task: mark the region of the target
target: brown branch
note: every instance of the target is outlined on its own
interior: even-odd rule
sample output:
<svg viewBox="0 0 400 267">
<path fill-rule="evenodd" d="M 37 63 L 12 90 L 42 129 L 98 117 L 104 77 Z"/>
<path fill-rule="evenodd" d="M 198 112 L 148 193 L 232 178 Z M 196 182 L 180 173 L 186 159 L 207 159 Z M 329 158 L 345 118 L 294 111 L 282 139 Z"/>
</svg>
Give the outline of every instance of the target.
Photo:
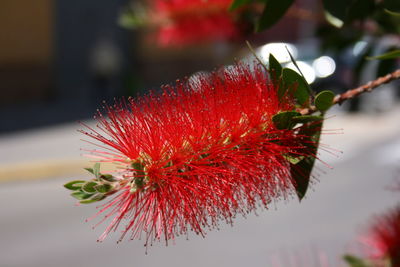
<svg viewBox="0 0 400 267">
<path fill-rule="evenodd" d="M 369 82 L 354 89 L 349 90 L 342 94 L 340 94 L 336 95 L 333 101 L 333 104 L 340 104 L 349 99 L 351 99 L 358 96 L 363 93 L 370 92 L 377 87 L 390 82 L 394 80 L 400 79 L 400 69 L 397 70 L 384 76 L 380 77 L 375 80 Z M 303 115 L 309 115 L 318 110 L 316 108 L 315 106 L 311 106 L 310 108 L 301 109 L 300 112 Z"/>
</svg>

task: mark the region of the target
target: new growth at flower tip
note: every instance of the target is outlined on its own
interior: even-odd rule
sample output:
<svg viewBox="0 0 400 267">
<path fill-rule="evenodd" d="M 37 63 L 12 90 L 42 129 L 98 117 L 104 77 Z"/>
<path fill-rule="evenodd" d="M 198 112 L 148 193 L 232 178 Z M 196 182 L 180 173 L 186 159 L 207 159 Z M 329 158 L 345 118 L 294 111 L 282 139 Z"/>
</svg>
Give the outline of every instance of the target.
<svg viewBox="0 0 400 267">
<path fill-rule="evenodd" d="M 96 216 L 105 215 L 102 221 L 109 220 L 109 225 L 99 240 L 103 240 L 109 233 L 122 227 L 121 241 L 127 234 L 132 239 L 144 237 L 146 244 L 162 239 L 167 242 L 179 235 L 185 235 L 191 231 L 203 236 L 207 230 L 217 227 L 220 222 L 232 223 L 236 215 L 255 211 L 259 205 L 267 207 L 269 203 L 297 194 L 301 199 L 306 192 L 315 158 L 322 121 L 322 116 L 302 116 L 297 110 L 300 106 L 296 97 L 296 85 L 273 82 L 263 67 L 259 65 L 237 64 L 228 68 L 205 75 L 199 75 L 191 79 L 177 82 L 175 86 L 164 86 L 161 94 L 153 93 L 137 99 L 122 100 L 98 113 L 96 118 L 99 124 L 96 128 L 89 128 L 85 134 L 98 142 L 101 149 L 92 151 L 101 161 L 118 163 L 119 171 L 112 175 L 100 173 L 99 164 L 89 170 L 96 177 L 88 182 L 76 181 L 66 187 L 74 191 L 73 196 L 86 203 L 112 198 L 100 206 Z"/>
</svg>

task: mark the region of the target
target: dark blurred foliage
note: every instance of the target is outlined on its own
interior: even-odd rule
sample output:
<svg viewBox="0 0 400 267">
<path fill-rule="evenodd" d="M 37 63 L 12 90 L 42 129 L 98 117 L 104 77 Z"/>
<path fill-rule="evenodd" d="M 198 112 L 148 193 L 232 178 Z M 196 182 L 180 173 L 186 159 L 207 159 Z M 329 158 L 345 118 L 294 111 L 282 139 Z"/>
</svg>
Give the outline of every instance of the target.
<svg viewBox="0 0 400 267">
<path fill-rule="evenodd" d="M 400 49 L 400 17 L 398 13 L 400 10 L 400 1 L 384 0 L 386 1 L 365 0 L 341 1 L 323 0 L 325 11 L 330 15 L 326 16 L 328 23 L 321 24 L 316 31 L 316 35 L 321 41 L 321 51 L 332 51 L 338 57 L 347 57 L 345 66 L 351 73 L 351 79 L 347 81 L 347 86 L 352 88 L 366 82 L 365 76 L 370 80 L 383 76 L 393 71 L 400 66 L 399 60 L 395 58 L 383 60 L 377 63 L 373 73 L 365 74 L 370 71 L 370 66 L 374 64 L 368 57 L 375 56 L 391 51 Z M 356 98 L 350 102 L 350 111 L 358 111 L 360 99 Z"/>
<path fill-rule="evenodd" d="M 313 86 L 317 90 L 332 89 L 337 93 L 341 93 L 345 90 L 356 87 L 366 82 L 387 74 L 399 68 L 400 64 L 399 56 L 385 57 L 378 58 L 380 62 L 374 62 L 373 57 L 393 51 L 400 51 L 400 1 L 396 0 L 318 0 L 320 10 L 316 13 L 307 13 L 308 10 L 301 7 L 302 1 L 284 0 L 261 0 L 257 1 L 247 0 L 233 0 L 235 7 L 256 2 L 264 5 L 262 14 L 256 23 L 258 31 L 268 30 L 283 17 L 296 16 L 315 21 L 314 37 L 319 44 L 320 52 L 333 56 L 338 66 L 335 76 L 318 82 Z M 358 111 L 360 98 L 350 101 L 350 110 Z M 398 89 L 398 95 L 400 95 L 400 89 Z"/>
<path fill-rule="evenodd" d="M 228 63 L 242 56 L 246 45 L 241 41 L 229 42 L 229 40 L 198 44 L 188 47 L 159 47 L 146 38 L 145 29 L 127 30 L 117 23 L 126 8 L 141 1 L 118 0 L 114 1 L 104 0 L 71 1 L 63 0 L 43 0 L 18 2 L 11 0 L 3 0 L 0 9 L 0 118 L 0 133 L 9 131 L 74 120 L 90 118 L 103 101 L 112 102 L 115 97 L 134 96 L 192 74 L 199 71 L 208 71 Z M 303 38 L 315 38 L 320 45 L 321 50 L 333 56 L 342 65 L 340 77 L 325 81 L 324 87 L 328 87 L 329 83 L 338 83 L 334 87 L 348 88 L 359 84 L 365 68 L 370 62 L 365 58 L 400 48 L 392 41 L 388 45 L 381 40 L 399 38 L 399 0 L 394 0 L 234 0 L 230 10 L 239 10 L 248 4 L 253 6 L 250 18 L 248 11 L 243 17 L 248 22 L 252 22 L 258 33 L 246 36 L 255 46 L 271 42 L 289 42 L 294 43 Z M 393 70 L 398 64 L 397 59 L 381 60 L 374 76 Z M 348 54 L 359 42 L 366 43 L 356 56 Z"/>
<path fill-rule="evenodd" d="M 232 43 L 221 41 L 188 47 L 162 48 L 150 43 L 141 30 L 133 31 L 125 29 L 117 23 L 121 12 L 131 3 L 126 0 L 96 0 L 79 1 L 53 0 L 23 1 L 5 0 L 1 2 L 0 15 L 0 109 L 0 133 L 65 122 L 91 118 L 97 107 L 101 108 L 103 99 L 111 104 L 114 98 L 125 96 L 135 96 L 149 89 L 157 89 L 162 84 L 172 83 L 178 78 L 182 78 L 198 71 L 208 71 L 227 63 L 231 63 L 240 47 L 244 47 L 243 43 Z M 296 21 L 289 19 L 268 34 L 258 38 L 263 42 L 283 39 L 294 40 L 298 37 L 298 31 L 294 26 Z"/>
</svg>

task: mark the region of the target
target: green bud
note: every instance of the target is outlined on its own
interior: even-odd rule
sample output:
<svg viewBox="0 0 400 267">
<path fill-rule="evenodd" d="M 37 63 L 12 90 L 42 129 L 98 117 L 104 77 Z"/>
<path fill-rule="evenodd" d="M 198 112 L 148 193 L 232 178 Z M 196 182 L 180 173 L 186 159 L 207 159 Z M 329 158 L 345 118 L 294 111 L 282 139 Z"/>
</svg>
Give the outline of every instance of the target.
<svg viewBox="0 0 400 267">
<path fill-rule="evenodd" d="M 64 183 L 64 187 L 70 190 L 74 190 L 73 191 L 81 189 L 82 185 L 87 181 L 79 180 L 73 180 L 75 181 L 71 181 L 65 184 Z"/>
<path fill-rule="evenodd" d="M 88 193 L 95 193 L 96 191 L 96 189 L 94 188 L 97 184 L 96 182 L 90 181 L 88 182 L 83 185 L 81 189 L 85 192 Z"/>
</svg>

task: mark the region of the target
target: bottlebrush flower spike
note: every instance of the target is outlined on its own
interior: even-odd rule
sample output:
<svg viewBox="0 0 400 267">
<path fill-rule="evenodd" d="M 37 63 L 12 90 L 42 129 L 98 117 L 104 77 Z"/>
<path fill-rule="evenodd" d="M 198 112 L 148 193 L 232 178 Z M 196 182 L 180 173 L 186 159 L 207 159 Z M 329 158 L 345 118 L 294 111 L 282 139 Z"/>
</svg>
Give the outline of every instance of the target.
<svg viewBox="0 0 400 267">
<path fill-rule="evenodd" d="M 164 86 L 161 94 L 151 93 L 147 96 L 136 99 L 123 100 L 112 106 L 104 106 L 104 113 L 99 112 L 96 118 L 99 123 L 97 128 L 91 128 L 84 134 L 100 142 L 100 150 L 91 151 L 104 162 L 116 163 L 119 169 L 113 176 L 101 174 L 98 165 L 89 170 L 97 177 L 89 182 L 75 181 L 68 185 L 70 190 L 78 190 L 76 198 L 90 202 L 94 196 L 100 198 L 115 194 L 114 198 L 99 207 L 98 215 L 103 214 L 112 221 L 99 240 L 105 239 L 109 232 L 117 230 L 121 222 L 126 222 L 121 238 L 127 235 L 134 239 L 145 235 L 146 244 L 163 238 L 166 242 L 178 235 L 186 234 L 191 231 L 204 236 L 206 230 L 217 226 L 221 220 L 231 224 L 236 215 L 255 211 L 258 205 L 267 207 L 269 203 L 293 195 L 300 184 L 308 184 L 310 165 L 301 164 L 307 160 L 314 161 L 318 141 L 312 137 L 320 131 L 320 122 L 294 123 L 282 128 L 282 120 L 276 120 L 276 115 L 299 114 L 295 111 L 296 101 L 292 94 L 288 93 L 278 96 L 278 88 L 270 81 L 264 68 L 258 65 L 252 66 L 237 64 L 216 72 L 177 82 L 175 86 Z M 101 192 L 97 188 L 105 185 L 109 185 Z M 283 118 L 286 123 L 295 118 Z"/>
<path fill-rule="evenodd" d="M 362 238 L 362 242 L 366 245 L 366 257 L 378 264 L 372 266 L 383 266 L 400 267 L 400 207 L 398 207 L 386 214 L 376 217 L 368 235 Z"/>
<path fill-rule="evenodd" d="M 244 33 L 249 26 L 240 17 L 243 11 L 228 12 L 232 0 L 211 0 L 207 1 L 201 0 L 149 0 L 150 10 L 150 22 L 156 26 L 156 38 L 158 43 L 162 46 L 178 46 L 195 44 L 221 40 L 238 40 Z"/>
</svg>

